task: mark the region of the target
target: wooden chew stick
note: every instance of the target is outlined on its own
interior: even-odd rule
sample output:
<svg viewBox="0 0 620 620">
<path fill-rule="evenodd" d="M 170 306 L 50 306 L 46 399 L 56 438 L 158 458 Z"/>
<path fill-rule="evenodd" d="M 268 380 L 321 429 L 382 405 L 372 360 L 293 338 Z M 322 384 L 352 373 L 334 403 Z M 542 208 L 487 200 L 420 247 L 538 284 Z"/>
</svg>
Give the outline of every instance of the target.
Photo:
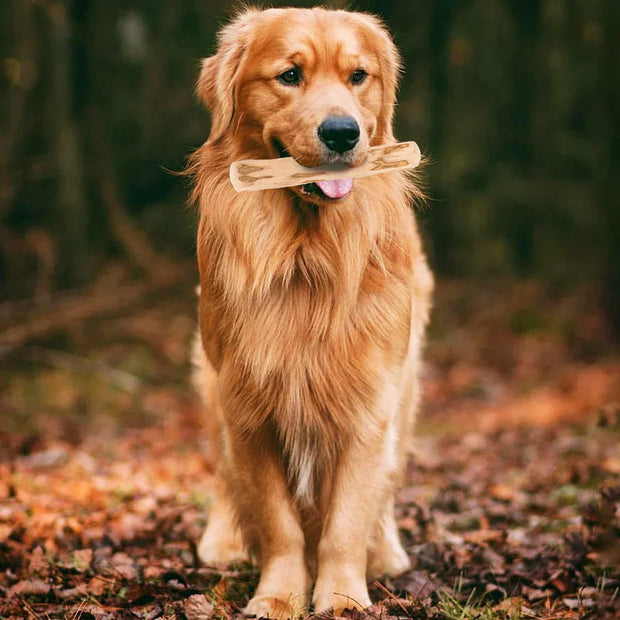
<svg viewBox="0 0 620 620">
<path fill-rule="evenodd" d="M 271 189 L 296 186 L 316 181 L 363 177 L 401 169 L 411 169 L 419 165 L 421 158 L 420 148 L 414 141 L 369 148 L 367 160 L 359 166 L 349 167 L 342 162 L 311 168 L 301 166 L 291 157 L 260 160 L 243 160 L 235 162 L 230 166 L 230 178 L 233 186 L 238 192 Z"/>
</svg>

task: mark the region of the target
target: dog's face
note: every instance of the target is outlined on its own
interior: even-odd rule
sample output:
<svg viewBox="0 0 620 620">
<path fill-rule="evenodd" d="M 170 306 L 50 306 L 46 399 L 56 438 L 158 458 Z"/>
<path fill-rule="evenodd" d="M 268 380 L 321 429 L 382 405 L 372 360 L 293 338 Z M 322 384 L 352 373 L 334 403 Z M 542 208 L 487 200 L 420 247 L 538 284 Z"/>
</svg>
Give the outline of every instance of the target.
<svg viewBox="0 0 620 620">
<path fill-rule="evenodd" d="M 238 153 L 250 153 L 255 157 L 293 156 L 301 165 L 313 167 L 338 161 L 354 166 L 365 161 L 369 145 L 383 144 L 393 139 L 391 128 L 398 68 L 398 55 L 388 35 L 375 18 L 363 14 L 319 9 L 271 9 L 243 13 L 221 32 L 217 54 L 204 60 L 197 91 L 211 110 L 213 119 L 210 142 L 226 138 L 234 144 Z M 352 180 L 305 184 L 291 190 L 314 202 L 344 199 L 352 192 Z"/>
</svg>

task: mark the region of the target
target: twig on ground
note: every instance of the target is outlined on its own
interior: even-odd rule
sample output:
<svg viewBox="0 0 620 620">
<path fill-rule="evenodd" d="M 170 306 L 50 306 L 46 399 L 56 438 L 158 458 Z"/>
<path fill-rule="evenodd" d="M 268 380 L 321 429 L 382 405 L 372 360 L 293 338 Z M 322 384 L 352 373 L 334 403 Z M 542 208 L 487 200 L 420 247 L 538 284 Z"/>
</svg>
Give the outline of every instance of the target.
<svg viewBox="0 0 620 620">
<path fill-rule="evenodd" d="M 382 584 L 377 580 L 373 580 L 373 584 L 385 593 L 390 598 L 396 602 L 406 615 L 408 613 L 406 609 L 402 604 L 399 599 Z"/>
<path fill-rule="evenodd" d="M 112 291 L 108 291 L 91 296 L 90 291 L 83 296 L 74 300 L 73 304 L 69 306 L 63 304 L 59 307 L 51 308 L 48 313 L 41 316 L 36 316 L 26 322 L 3 329 L 0 333 L 0 357 L 32 340 L 48 335 L 81 320 L 120 310 L 125 307 L 133 305 L 151 293 L 170 287 L 182 281 L 186 278 L 189 272 L 186 265 L 174 265 L 159 273 L 155 279 L 121 285 Z"/>
<path fill-rule="evenodd" d="M 43 618 L 38 614 L 35 611 L 24 598 L 18 595 L 16 595 L 18 599 L 25 609 L 31 614 L 38 620 L 43 620 Z"/>
<path fill-rule="evenodd" d="M 32 346 L 25 349 L 26 353 L 30 353 L 29 357 L 34 360 L 47 362 L 49 365 L 84 374 L 97 374 L 103 377 L 118 388 L 130 393 L 135 393 L 140 387 L 142 383 L 141 379 L 125 371 L 111 367 L 103 362 L 99 359 L 93 359 L 75 355 L 67 352 L 48 349 L 40 347 Z"/>
</svg>

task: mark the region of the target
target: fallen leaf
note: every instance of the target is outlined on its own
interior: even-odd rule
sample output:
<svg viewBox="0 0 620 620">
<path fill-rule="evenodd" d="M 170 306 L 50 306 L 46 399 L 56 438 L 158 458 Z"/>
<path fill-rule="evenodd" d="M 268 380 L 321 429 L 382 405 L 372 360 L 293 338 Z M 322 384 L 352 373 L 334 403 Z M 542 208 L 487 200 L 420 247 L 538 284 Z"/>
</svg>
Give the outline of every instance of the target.
<svg viewBox="0 0 620 620">
<path fill-rule="evenodd" d="M 508 502 L 513 500 L 515 496 L 515 492 L 514 488 L 506 484 L 498 483 L 491 486 L 489 490 L 491 496 L 499 500 Z"/>
<path fill-rule="evenodd" d="M 134 616 L 143 620 L 154 620 L 162 616 L 164 612 L 163 608 L 156 602 L 146 604 L 137 606 L 132 608 L 129 612 Z"/>
<path fill-rule="evenodd" d="M 550 589 L 531 588 L 527 586 L 522 586 L 522 593 L 529 601 L 534 602 L 541 600 L 546 599 L 552 596 L 554 592 Z"/>
<path fill-rule="evenodd" d="M 212 617 L 214 610 L 214 606 L 208 602 L 205 596 L 201 594 L 194 594 L 187 598 L 184 603 L 184 610 L 188 620 L 206 620 Z"/>
<path fill-rule="evenodd" d="M 23 580 L 13 585 L 9 590 L 9 598 L 16 595 L 22 596 L 27 595 L 45 595 L 49 593 L 51 589 L 50 584 L 38 579 L 33 580 Z"/>
<path fill-rule="evenodd" d="M 406 590 L 416 597 L 424 596 L 428 595 L 437 590 L 437 588 L 430 579 L 428 574 L 424 572 L 413 570 L 405 573 L 397 578 L 396 582 L 399 589 Z"/>
<path fill-rule="evenodd" d="M 563 597 L 562 601 L 568 608 L 572 610 L 579 609 L 585 609 L 590 608 L 594 606 L 594 602 L 590 599 L 578 598 L 567 597 Z"/>
<path fill-rule="evenodd" d="M 532 609 L 528 607 L 524 600 L 520 597 L 510 597 L 503 600 L 492 608 L 497 611 L 506 611 L 510 614 L 515 612 L 519 613 L 519 617 L 525 618 L 529 616 L 536 617 Z"/>
<path fill-rule="evenodd" d="M 84 619 L 89 617 L 89 615 L 98 620 L 114 620 L 119 617 L 118 613 L 106 611 L 105 608 L 95 604 L 85 604 L 82 602 L 69 608 L 68 613 L 63 617 L 74 619 Z"/>
<path fill-rule="evenodd" d="M 467 532 L 462 535 L 465 541 L 479 545 L 485 545 L 489 543 L 500 543 L 506 540 L 507 535 L 505 531 L 501 530 L 485 530 L 481 529 L 476 531 Z"/>
<path fill-rule="evenodd" d="M 46 558 L 45 552 L 41 546 L 37 546 L 33 551 L 30 558 L 29 569 L 30 572 L 35 575 L 39 575 L 44 577 L 49 574 L 49 564 Z"/>
<path fill-rule="evenodd" d="M 75 567 L 79 572 L 84 572 L 90 568 L 93 558 L 93 553 L 92 549 L 79 549 L 74 551 L 73 556 Z"/>
<path fill-rule="evenodd" d="M 552 585 L 560 592 L 563 593 L 567 592 L 569 588 L 569 584 L 564 576 L 562 571 L 558 571 L 550 577 L 549 582 Z"/>
<path fill-rule="evenodd" d="M 53 588 L 55 594 L 59 599 L 64 600 L 73 600 L 86 597 L 88 594 L 88 587 L 84 584 L 79 584 L 78 586 L 71 588 L 63 590 L 59 588 Z"/>
<path fill-rule="evenodd" d="M 616 457 L 607 457 L 601 462 L 601 467 L 605 470 L 611 473 L 616 474 L 620 474 L 620 458 Z"/>
<path fill-rule="evenodd" d="M 111 585 L 109 581 L 100 576 L 95 576 L 88 582 L 87 587 L 89 593 L 95 596 L 99 596 L 103 595 L 107 588 Z"/>
<path fill-rule="evenodd" d="M 37 452 L 22 458 L 22 464 L 29 468 L 40 469 L 54 468 L 67 462 L 70 457 L 69 453 L 66 447 L 62 446 L 56 446 L 40 452 Z"/>
<path fill-rule="evenodd" d="M 127 580 L 131 581 L 137 578 L 138 572 L 134 562 L 125 552 L 118 552 L 111 557 L 111 564 L 115 571 Z"/>
</svg>

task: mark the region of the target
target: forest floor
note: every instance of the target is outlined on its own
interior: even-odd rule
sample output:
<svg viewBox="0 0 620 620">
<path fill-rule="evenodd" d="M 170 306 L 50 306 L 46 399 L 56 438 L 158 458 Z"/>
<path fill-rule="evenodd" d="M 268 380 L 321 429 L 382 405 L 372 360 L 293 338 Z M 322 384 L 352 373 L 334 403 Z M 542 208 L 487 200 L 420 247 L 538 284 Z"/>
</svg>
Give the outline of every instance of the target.
<svg viewBox="0 0 620 620">
<path fill-rule="evenodd" d="M 371 583 L 372 608 L 347 614 L 349 618 L 413 619 L 619 618 L 620 612 L 620 361 L 599 313 L 596 294 L 584 290 L 570 297 L 551 294 L 530 283 L 473 289 L 470 285 L 452 283 L 439 288 L 424 373 L 424 396 L 413 457 L 398 496 L 397 515 L 402 538 L 414 564 L 411 572 Z M 194 299 L 182 293 L 130 314 L 82 322 L 63 334 L 15 352 L 0 374 L 0 618 L 189 618 L 229 618 L 238 615 L 254 589 L 259 573 L 251 564 L 220 568 L 200 566 L 195 545 L 205 524 L 213 489 L 213 460 L 208 439 L 202 432 L 200 408 L 188 385 L 187 351 L 194 325 Z"/>
</svg>

